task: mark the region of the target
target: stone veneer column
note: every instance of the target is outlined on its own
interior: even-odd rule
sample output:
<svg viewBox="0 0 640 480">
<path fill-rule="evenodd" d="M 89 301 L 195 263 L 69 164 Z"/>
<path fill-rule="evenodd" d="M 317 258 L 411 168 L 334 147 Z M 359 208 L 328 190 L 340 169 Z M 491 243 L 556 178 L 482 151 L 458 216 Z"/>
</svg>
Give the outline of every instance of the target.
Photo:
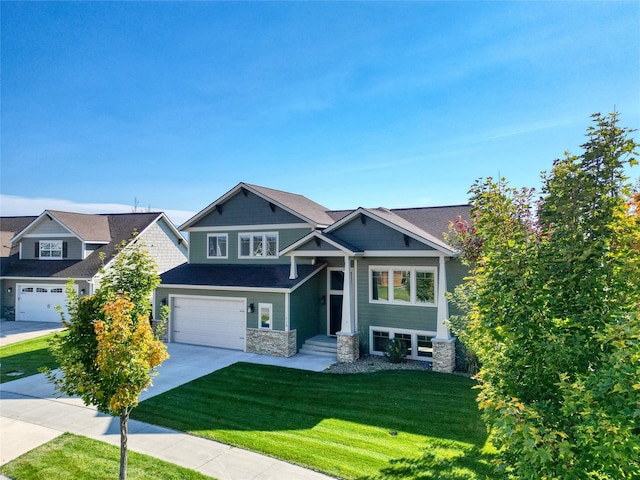
<svg viewBox="0 0 640 480">
<path fill-rule="evenodd" d="M 456 348 L 456 339 L 453 337 L 446 339 L 438 339 L 436 338 L 432 339 L 433 351 L 433 371 L 445 373 L 451 373 L 455 370 Z"/>
<path fill-rule="evenodd" d="M 354 363 L 359 357 L 359 333 L 343 333 L 339 332 L 336 334 L 337 338 L 337 361 L 343 363 Z"/>
</svg>

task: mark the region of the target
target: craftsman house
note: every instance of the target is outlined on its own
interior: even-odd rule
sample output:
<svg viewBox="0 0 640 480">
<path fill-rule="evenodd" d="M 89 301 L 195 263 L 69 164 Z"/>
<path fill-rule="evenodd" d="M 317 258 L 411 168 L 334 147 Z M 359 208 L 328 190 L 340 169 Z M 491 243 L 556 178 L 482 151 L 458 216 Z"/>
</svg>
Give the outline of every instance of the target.
<svg viewBox="0 0 640 480">
<path fill-rule="evenodd" d="M 0 261 L 0 300 L 2 308 L 2 318 L 9 320 L 28 321 L 61 322 L 56 306 L 66 307 L 65 286 L 68 278 L 74 278 L 78 295 L 90 295 L 98 288 L 103 267 L 108 269 L 121 242 L 142 241 L 158 266 L 158 271 L 163 272 L 186 262 L 188 247 L 186 240 L 163 213 L 95 214 L 84 214 L 47 210 L 37 217 L 1 217 L 0 224 L 2 247 Z"/>
<path fill-rule="evenodd" d="M 331 349 L 339 361 L 354 361 L 362 348 L 367 353 L 382 355 L 388 338 L 399 338 L 407 344 L 408 358 L 433 362 L 434 371 L 452 371 L 455 364 L 455 341 L 446 325 L 450 308 L 445 294 L 461 282 L 466 270 L 456 258 L 457 252 L 442 239 L 448 223 L 458 216 L 468 218 L 469 206 L 458 206 L 402 209 L 366 208 L 344 211 L 331 211 L 303 196 L 241 182 L 178 228 L 189 233 L 189 262 L 166 271 L 155 293 L 155 313 L 164 305 L 169 305 L 171 311 L 167 333 L 168 341 L 211 346 L 286 357 L 300 353 Z"/>
</svg>

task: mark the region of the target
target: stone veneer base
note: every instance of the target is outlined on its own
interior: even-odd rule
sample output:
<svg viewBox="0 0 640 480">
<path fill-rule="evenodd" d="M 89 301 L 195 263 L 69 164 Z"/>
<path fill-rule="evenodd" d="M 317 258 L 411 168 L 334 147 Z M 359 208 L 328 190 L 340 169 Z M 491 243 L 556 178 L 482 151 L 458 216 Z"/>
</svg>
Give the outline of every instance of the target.
<svg viewBox="0 0 640 480">
<path fill-rule="evenodd" d="M 433 371 L 445 373 L 452 373 L 455 369 L 455 359 L 456 351 L 455 353 L 456 340 L 455 338 L 445 339 L 439 339 L 435 338 L 432 339 L 433 351 L 433 362 L 432 367 Z"/>
<path fill-rule="evenodd" d="M 281 357 L 290 357 L 296 354 L 297 350 L 296 345 L 296 330 L 286 332 L 282 331 L 257 329 L 246 329 L 246 352 Z"/>
<path fill-rule="evenodd" d="M 355 362 L 359 357 L 359 333 L 350 333 L 344 334 L 339 332 L 336 334 L 337 338 L 337 358 L 338 362 L 347 363 Z"/>
</svg>

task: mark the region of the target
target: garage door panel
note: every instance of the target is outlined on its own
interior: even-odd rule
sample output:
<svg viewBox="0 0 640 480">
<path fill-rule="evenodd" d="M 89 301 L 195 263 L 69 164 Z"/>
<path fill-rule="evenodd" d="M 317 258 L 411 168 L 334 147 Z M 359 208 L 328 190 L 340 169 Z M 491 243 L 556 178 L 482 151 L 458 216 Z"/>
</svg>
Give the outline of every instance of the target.
<svg viewBox="0 0 640 480">
<path fill-rule="evenodd" d="M 19 284 L 17 287 L 17 298 L 16 319 L 20 321 L 61 322 L 61 318 L 56 308 L 57 306 L 61 306 L 66 316 L 66 295 L 64 287 L 56 284 Z"/>
<path fill-rule="evenodd" d="M 179 343 L 186 343 L 224 348 L 244 350 L 246 324 L 245 303 L 244 299 L 236 299 L 176 297 L 173 299 L 172 314 L 172 341 Z"/>
</svg>

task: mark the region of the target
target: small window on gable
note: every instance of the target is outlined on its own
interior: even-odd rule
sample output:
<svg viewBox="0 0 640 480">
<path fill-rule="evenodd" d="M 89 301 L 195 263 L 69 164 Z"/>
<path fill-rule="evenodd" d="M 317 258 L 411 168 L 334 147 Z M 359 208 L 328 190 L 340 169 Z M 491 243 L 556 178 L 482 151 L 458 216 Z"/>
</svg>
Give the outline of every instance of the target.
<svg viewBox="0 0 640 480">
<path fill-rule="evenodd" d="M 272 329 L 272 311 L 273 309 L 272 304 L 268 304 L 260 303 L 258 311 L 259 311 L 259 329 Z"/>
<path fill-rule="evenodd" d="M 227 243 L 228 238 L 227 234 L 208 234 L 207 237 L 207 258 L 228 258 L 227 247 Z"/>
<path fill-rule="evenodd" d="M 36 243 L 36 252 L 37 256 L 41 259 L 47 260 L 52 259 L 61 259 L 65 256 L 64 253 L 65 242 L 58 240 L 44 240 Z"/>
<path fill-rule="evenodd" d="M 278 233 L 262 233 L 242 234 L 239 234 L 239 258 L 277 258 L 278 254 Z"/>
</svg>

